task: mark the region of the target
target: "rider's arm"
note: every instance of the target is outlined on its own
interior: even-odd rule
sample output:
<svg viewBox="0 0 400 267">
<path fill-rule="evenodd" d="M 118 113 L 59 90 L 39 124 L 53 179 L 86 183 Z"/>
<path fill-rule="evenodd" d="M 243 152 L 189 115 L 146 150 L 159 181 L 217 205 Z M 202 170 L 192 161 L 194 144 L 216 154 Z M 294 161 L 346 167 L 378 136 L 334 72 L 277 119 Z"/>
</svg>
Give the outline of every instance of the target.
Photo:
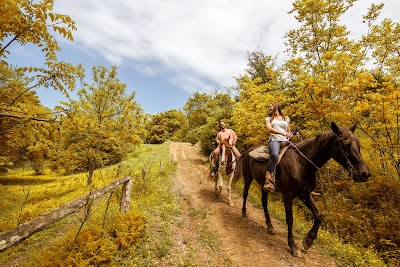
<svg viewBox="0 0 400 267">
<path fill-rule="evenodd" d="M 232 130 L 232 144 L 231 145 L 235 146 L 236 142 L 237 142 L 238 138 L 235 132 Z"/>
<path fill-rule="evenodd" d="M 215 140 L 218 146 L 219 146 L 221 142 L 220 137 L 220 133 L 218 133 Z"/>
</svg>

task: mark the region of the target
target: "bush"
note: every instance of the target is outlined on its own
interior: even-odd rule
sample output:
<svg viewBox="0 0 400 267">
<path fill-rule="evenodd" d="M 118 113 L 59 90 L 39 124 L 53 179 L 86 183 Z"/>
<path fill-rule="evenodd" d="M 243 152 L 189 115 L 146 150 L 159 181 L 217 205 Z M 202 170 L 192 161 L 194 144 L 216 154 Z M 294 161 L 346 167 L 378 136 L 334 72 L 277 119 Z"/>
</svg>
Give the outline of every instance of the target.
<svg viewBox="0 0 400 267">
<path fill-rule="evenodd" d="M 112 262 L 114 257 L 120 257 L 129 254 L 131 248 L 134 248 L 136 242 L 140 243 L 140 239 L 144 236 L 146 229 L 147 222 L 141 213 L 134 211 L 130 211 L 124 214 L 118 213 L 109 220 L 109 224 L 104 233 L 98 223 L 94 221 L 82 228 L 77 236 L 77 229 L 71 230 L 65 237 L 57 241 L 52 245 L 40 252 L 35 252 L 30 255 L 31 260 L 27 262 L 26 266 L 95 266 L 108 265 Z"/>
</svg>

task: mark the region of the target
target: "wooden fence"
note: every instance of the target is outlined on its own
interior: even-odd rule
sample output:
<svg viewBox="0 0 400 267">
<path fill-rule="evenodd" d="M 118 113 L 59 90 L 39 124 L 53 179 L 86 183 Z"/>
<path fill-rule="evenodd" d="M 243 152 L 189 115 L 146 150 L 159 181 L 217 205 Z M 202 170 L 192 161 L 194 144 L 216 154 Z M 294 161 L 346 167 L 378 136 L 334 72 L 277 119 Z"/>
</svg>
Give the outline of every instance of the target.
<svg viewBox="0 0 400 267">
<path fill-rule="evenodd" d="M 130 194 L 132 186 L 131 177 L 127 176 L 106 186 L 98 190 L 92 192 L 82 197 L 76 199 L 64 205 L 49 212 L 43 214 L 35 218 L 30 221 L 20 225 L 16 228 L 0 234 L 0 251 L 3 251 L 27 238 L 34 233 L 45 228 L 51 224 L 60 220 L 68 215 L 77 211 L 87 204 L 105 194 L 111 190 L 122 184 L 122 195 L 120 205 L 120 211 L 123 213 L 129 209 L 130 199 Z"/>
</svg>

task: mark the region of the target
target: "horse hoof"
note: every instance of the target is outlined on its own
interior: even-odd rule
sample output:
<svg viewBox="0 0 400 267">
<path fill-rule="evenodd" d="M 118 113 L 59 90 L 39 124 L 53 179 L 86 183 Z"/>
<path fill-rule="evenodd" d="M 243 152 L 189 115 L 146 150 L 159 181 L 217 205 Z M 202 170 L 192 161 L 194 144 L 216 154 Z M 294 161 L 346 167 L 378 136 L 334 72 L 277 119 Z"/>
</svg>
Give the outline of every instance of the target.
<svg viewBox="0 0 400 267">
<path fill-rule="evenodd" d="M 300 258 L 304 256 L 303 255 L 299 249 L 293 249 L 295 250 L 291 250 L 291 252 L 292 256 Z"/>
<path fill-rule="evenodd" d="M 307 237 L 306 236 L 303 240 L 302 244 L 305 251 L 307 251 L 313 244 L 313 240 Z"/>
<path fill-rule="evenodd" d="M 247 217 L 247 214 L 246 213 L 242 213 L 242 217 Z"/>
<path fill-rule="evenodd" d="M 276 234 L 276 233 L 273 227 L 268 227 L 267 230 L 268 233 L 271 234 Z"/>
<path fill-rule="evenodd" d="M 215 196 L 217 199 L 220 195 L 221 192 L 217 187 L 214 191 Z"/>
</svg>

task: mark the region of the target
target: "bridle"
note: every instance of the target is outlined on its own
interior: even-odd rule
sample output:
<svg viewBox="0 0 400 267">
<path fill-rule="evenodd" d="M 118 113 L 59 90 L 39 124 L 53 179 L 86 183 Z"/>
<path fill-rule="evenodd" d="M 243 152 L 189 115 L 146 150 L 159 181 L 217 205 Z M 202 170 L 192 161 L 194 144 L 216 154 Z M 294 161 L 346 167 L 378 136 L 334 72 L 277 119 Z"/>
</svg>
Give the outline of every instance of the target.
<svg viewBox="0 0 400 267">
<path fill-rule="evenodd" d="M 337 136 L 337 140 L 339 144 L 341 150 L 346 160 L 347 164 L 347 169 L 349 176 L 352 176 L 353 172 L 353 166 L 347 156 L 340 141 L 342 134 L 339 136 Z"/>
<path fill-rule="evenodd" d="M 234 157 L 234 153 L 233 152 L 230 148 L 232 147 L 229 143 L 224 140 L 224 142 L 223 140 L 219 146 L 221 149 L 221 154 L 222 152 L 222 145 L 225 145 L 227 149 L 228 147 L 230 150 L 230 152 Z M 235 155 L 235 160 L 233 160 L 230 162 L 228 163 L 227 161 L 226 167 L 229 167 L 233 165 L 237 160 L 236 156 Z"/>
</svg>

